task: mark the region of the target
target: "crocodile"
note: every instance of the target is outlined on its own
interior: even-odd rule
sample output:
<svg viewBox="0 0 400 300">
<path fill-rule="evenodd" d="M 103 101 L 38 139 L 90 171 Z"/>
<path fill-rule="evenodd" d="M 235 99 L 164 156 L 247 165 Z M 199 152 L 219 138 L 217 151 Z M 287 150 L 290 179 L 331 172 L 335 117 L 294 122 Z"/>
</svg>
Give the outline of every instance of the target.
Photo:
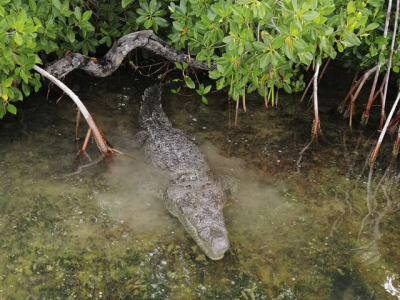
<svg viewBox="0 0 400 300">
<path fill-rule="evenodd" d="M 166 208 L 173 216 L 177 217 L 185 229 L 208 257 L 213 260 L 221 260 L 230 245 L 222 211 L 225 200 L 225 194 L 222 186 L 211 178 L 209 166 L 204 156 L 199 149 L 187 136 L 185 132 L 174 128 L 164 112 L 161 103 L 162 85 L 156 84 L 146 89 L 142 98 L 139 121 L 143 130 L 138 133 L 134 139 L 137 146 L 144 144 L 146 157 L 155 165 L 166 171 L 169 177 L 168 187 L 163 192 L 163 198 Z"/>
</svg>

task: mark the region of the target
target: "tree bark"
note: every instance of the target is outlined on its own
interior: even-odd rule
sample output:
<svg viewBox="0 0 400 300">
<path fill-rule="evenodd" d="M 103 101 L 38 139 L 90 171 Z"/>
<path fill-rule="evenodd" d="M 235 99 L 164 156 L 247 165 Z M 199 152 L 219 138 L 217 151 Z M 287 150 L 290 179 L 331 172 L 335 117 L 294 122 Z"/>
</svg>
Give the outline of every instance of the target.
<svg viewBox="0 0 400 300">
<path fill-rule="evenodd" d="M 46 68 L 47 72 L 39 67 L 34 65 L 34 70 L 53 82 L 63 90 L 75 102 L 88 124 L 98 143 L 100 150 L 105 154 L 110 153 L 99 130 L 86 108 L 77 96 L 66 86 L 61 82 L 58 79 L 63 77 L 75 69 L 82 69 L 92 76 L 99 77 L 106 77 L 112 74 L 120 65 L 125 57 L 134 49 L 141 47 L 151 51 L 159 55 L 172 62 L 186 63 L 191 67 L 196 69 L 209 70 L 217 69 L 215 61 L 209 66 L 204 62 L 197 62 L 184 53 L 176 50 L 154 34 L 152 30 L 145 30 L 128 34 L 116 41 L 106 55 L 102 58 L 96 59 L 77 53 L 69 53 Z"/>
<path fill-rule="evenodd" d="M 133 50 L 139 47 L 149 50 L 158 55 L 159 55 L 172 62 L 187 63 L 191 68 L 206 70 L 212 70 L 216 69 L 216 64 L 214 61 L 210 67 L 204 62 L 198 62 L 192 59 L 186 54 L 176 50 L 154 34 L 152 30 L 145 30 L 128 34 L 116 41 L 105 56 L 96 60 L 84 55 L 77 53 L 69 53 L 46 68 L 47 71 L 59 79 L 75 69 L 81 69 L 93 76 L 98 77 L 106 77 L 113 73 L 120 65 L 125 57 Z"/>
</svg>

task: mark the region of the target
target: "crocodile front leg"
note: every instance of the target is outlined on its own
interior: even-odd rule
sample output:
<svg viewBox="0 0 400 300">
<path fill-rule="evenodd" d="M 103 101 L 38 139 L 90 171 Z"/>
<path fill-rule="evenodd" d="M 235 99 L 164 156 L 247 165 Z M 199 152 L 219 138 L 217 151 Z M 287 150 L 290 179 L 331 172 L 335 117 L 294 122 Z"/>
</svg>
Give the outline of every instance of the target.
<svg viewBox="0 0 400 300">
<path fill-rule="evenodd" d="M 145 130 L 141 130 L 143 131 L 140 131 L 133 136 L 133 138 L 124 138 L 122 144 L 124 147 L 132 149 L 133 148 L 138 148 L 142 147 L 148 138 L 149 135 L 147 131 Z"/>
</svg>

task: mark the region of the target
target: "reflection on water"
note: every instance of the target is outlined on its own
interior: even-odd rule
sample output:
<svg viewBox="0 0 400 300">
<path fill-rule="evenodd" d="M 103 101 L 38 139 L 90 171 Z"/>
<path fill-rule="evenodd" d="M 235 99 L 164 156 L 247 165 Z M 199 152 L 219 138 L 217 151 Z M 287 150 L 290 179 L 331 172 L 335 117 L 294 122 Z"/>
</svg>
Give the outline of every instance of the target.
<svg viewBox="0 0 400 300">
<path fill-rule="evenodd" d="M 209 97 L 210 105 L 204 106 L 199 99 L 170 96 L 164 107 L 174 126 L 194 134 L 216 178 L 235 178 L 235 191 L 228 199 L 224 211 L 231 247 L 221 261 L 209 261 L 184 230 L 178 220 L 170 215 L 163 206 L 161 196 L 166 184 L 166 176 L 148 162 L 140 149 L 129 149 L 125 141 L 138 131 L 138 110 L 143 89 L 132 87 L 132 77 L 115 77 L 89 82 L 79 93 L 94 118 L 115 148 L 133 155 L 135 159 L 119 156 L 110 162 L 96 160 L 98 153 L 94 142 L 89 147 L 88 155 L 75 162 L 78 145 L 73 145 L 75 110 L 68 99 L 63 99 L 58 105 L 37 95 L 25 102 L 16 118 L 7 118 L 0 123 L 0 299 L 335 299 L 400 299 L 398 278 L 400 253 L 399 224 L 399 180 L 395 175 L 395 166 L 386 171 L 387 163 L 382 161 L 371 176 L 362 171 L 375 137 L 355 129 L 352 136 L 346 126 L 338 124 L 338 118 L 330 113 L 330 106 L 340 102 L 335 99 L 321 103 L 324 137 L 303 154 L 299 173 L 296 164 L 299 152 L 307 141 L 313 116 L 294 97 L 281 100 L 278 108 L 265 110 L 262 101 L 248 97 L 248 114 L 240 113 L 238 133 L 234 139 L 229 123 L 230 116 L 224 92 Z M 82 138 L 86 126 L 82 125 Z"/>
</svg>

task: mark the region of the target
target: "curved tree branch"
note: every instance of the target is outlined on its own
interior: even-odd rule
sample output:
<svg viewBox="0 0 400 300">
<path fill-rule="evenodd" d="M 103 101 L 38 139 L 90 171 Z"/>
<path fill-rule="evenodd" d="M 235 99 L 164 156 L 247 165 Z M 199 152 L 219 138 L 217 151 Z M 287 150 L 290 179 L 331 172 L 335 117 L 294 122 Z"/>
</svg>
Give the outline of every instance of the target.
<svg viewBox="0 0 400 300">
<path fill-rule="evenodd" d="M 79 109 L 86 120 L 89 126 L 95 137 L 99 147 L 102 153 L 106 155 L 111 154 L 103 139 L 101 135 L 100 131 L 94 122 L 91 116 L 86 108 L 80 100 L 69 88 L 56 78 L 41 68 L 36 65 L 33 68 L 34 70 L 54 83 L 68 95 L 76 104 Z"/>
<path fill-rule="evenodd" d="M 126 35 L 116 41 L 105 56 L 97 60 L 78 53 L 69 53 L 46 68 L 47 72 L 39 67 L 35 65 L 34 70 L 46 77 L 57 85 L 66 93 L 67 93 L 76 104 L 88 123 L 90 128 L 94 135 L 101 151 L 105 154 L 109 154 L 109 151 L 102 137 L 100 132 L 89 113 L 78 97 L 61 82 L 57 79 L 66 75 L 75 69 L 81 69 L 93 76 L 98 77 L 106 77 L 112 74 L 120 65 L 125 57 L 133 50 L 139 47 L 142 47 L 155 53 L 172 62 L 186 63 L 191 67 L 196 69 L 209 70 L 217 69 L 215 61 L 210 67 L 205 62 L 197 62 L 184 53 L 176 50 L 154 34 L 152 30 L 145 30 Z"/>
<path fill-rule="evenodd" d="M 136 48 L 141 47 L 151 51 L 156 54 L 159 55 L 172 62 L 177 62 L 181 63 L 185 62 L 191 67 L 196 69 L 209 70 L 216 69 L 215 61 L 210 67 L 204 62 L 198 62 L 192 59 L 186 54 L 176 50 L 154 34 L 152 30 L 145 30 L 128 34 L 116 41 L 106 55 L 98 60 L 94 60 L 87 56 L 77 53 L 69 53 L 45 69 L 59 79 L 75 69 L 81 69 L 93 76 L 98 77 L 106 77 L 113 73 L 121 64 L 126 55 Z"/>
</svg>

